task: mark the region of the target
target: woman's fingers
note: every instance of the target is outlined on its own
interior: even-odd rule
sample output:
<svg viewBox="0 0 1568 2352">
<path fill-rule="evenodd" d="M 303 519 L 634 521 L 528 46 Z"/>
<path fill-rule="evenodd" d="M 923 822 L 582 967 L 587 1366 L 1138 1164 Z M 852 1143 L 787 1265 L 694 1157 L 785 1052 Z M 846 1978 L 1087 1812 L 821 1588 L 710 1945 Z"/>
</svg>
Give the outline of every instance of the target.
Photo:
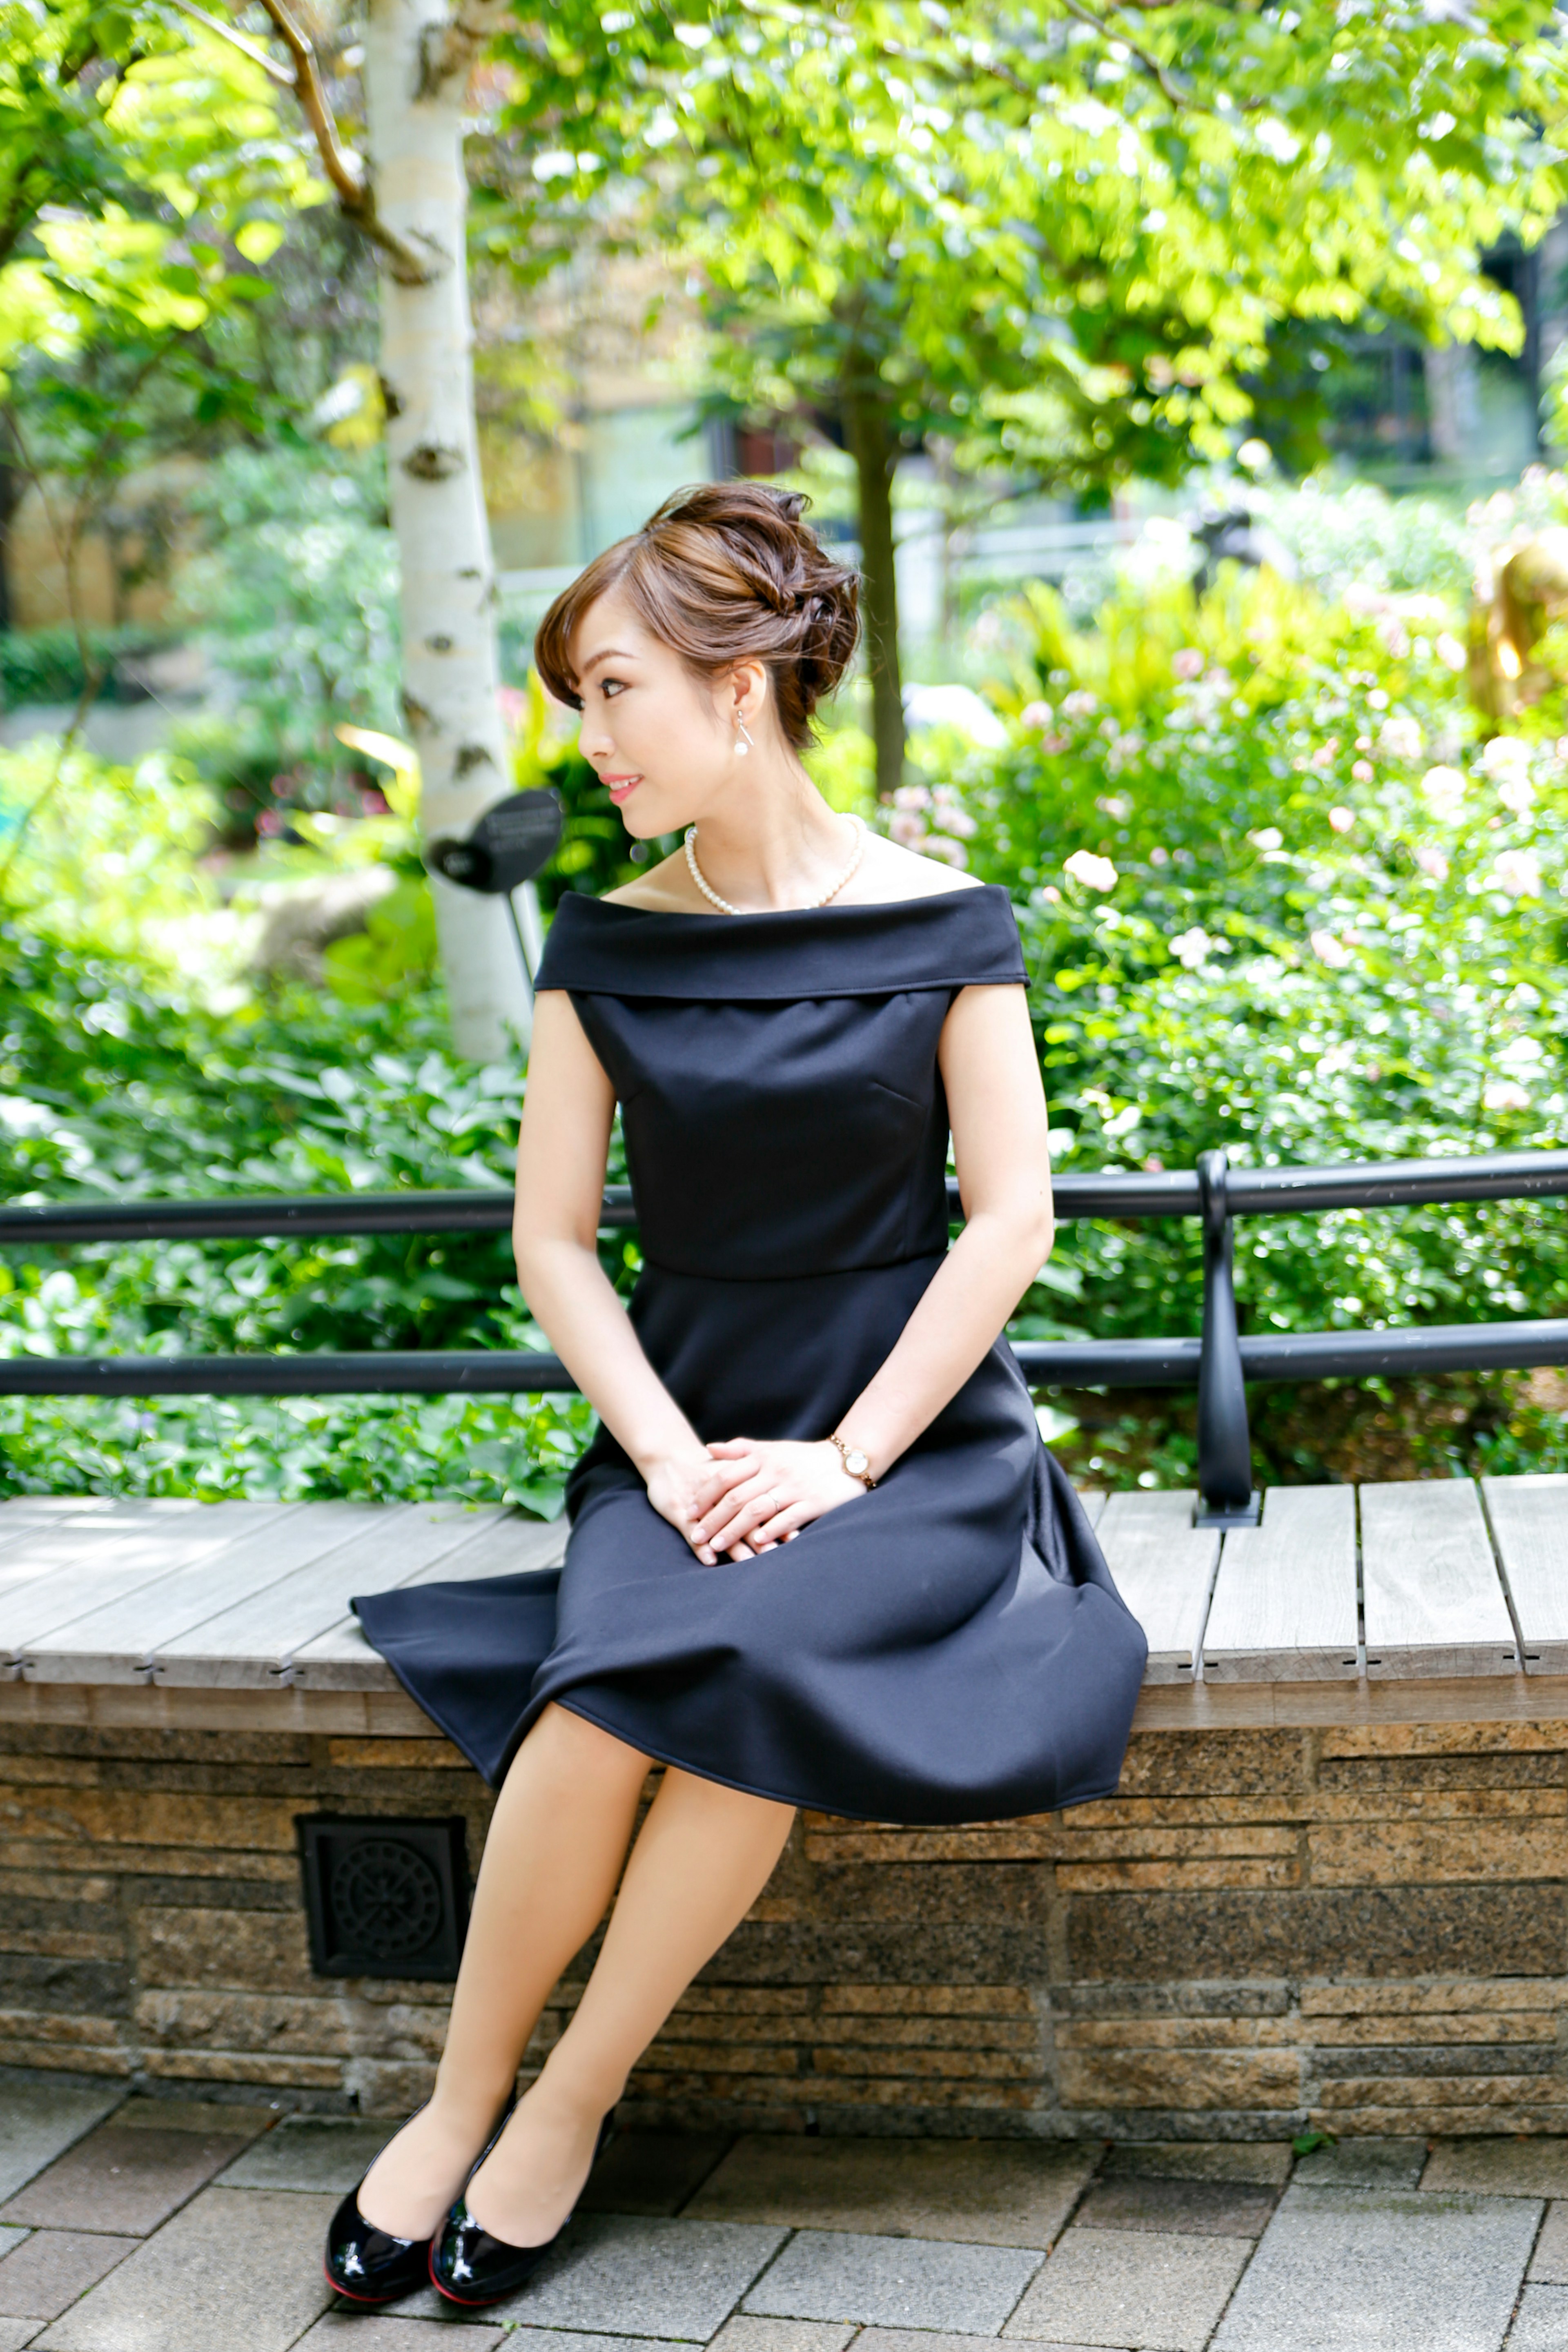
<svg viewBox="0 0 1568 2352">
<path fill-rule="evenodd" d="M 742 1473 L 726 1490 L 706 1506 L 699 1515 L 707 1532 L 711 1538 L 758 1498 L 773 1490 L 764 1466 L 754 1462 L 737 1466 Z"/>
<path fill-rule="evenodd" d="M 722 1549 L 751 1534 L 754 1528 L 775 1515 L 786 1500 L 760 1479 L 724 1500 L 703 1522 L 708 1539 Z"/>
<path fill-rule="evenodd" d="M 693 1484 L 692 1494 L 693 1517 L 705 1522 L 737 1488 L 759 1475 L 762 1465 L 754 1454 L 712 1465 L 710 1472 L 698 1475 Z"/>
<path fill-rule="evenodd" d="M 760 1549 L 771 1549 L 793 1537 L 814 1515 L 809 1505 L 798 1500 L 788 1504 L 752 1528 L 750 1540 Z"/>
<path fill-rule="evenodd" d="M 711 1534 L 709 1538 L 722 1548 L 741 1535 L 757 1548 L 772 1548 L 819 1515 L 820 1507 L 803 1497 L 782 1495 L 770 1486 L 749 1496 L 726 1527 Z"/>
</svg>

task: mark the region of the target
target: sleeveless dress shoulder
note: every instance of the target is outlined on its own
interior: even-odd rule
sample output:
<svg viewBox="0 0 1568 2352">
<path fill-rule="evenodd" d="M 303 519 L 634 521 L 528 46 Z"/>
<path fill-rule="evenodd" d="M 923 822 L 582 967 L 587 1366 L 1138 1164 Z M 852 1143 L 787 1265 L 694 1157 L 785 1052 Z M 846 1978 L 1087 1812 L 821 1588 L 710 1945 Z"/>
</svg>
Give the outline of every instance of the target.
<svg viewBox="0 0 1568 2352">
<path fill-rule="evenodd" d="M 812 1522 L 795 1541 L 747 1561 L 704 1566 L 652 1507 L 632 1463 L 602 1427 L 567 1486 L 571 1534 L 560 1572 L 415 1587 L 355 1601 L 366 1634 L 424 1709 L 494 1783 L 541 1710 L 553 1700 L 658 1760 L 755 1794 L 843 1816 L 928 1825 L 1012 1817 L 1101 1798 L 1115 1790 L 1147 1653 L 1142 1633 L 1121 1599 L 1069 1481 L 1044 1444 L 1016 1360 L 1002 1339 L 877 1487 Z M 893 1347 L 948 1248 L 948 1114 L 937 1058 L 942 1024 L 960 989 L 1025 982 L 1017 929 L 1005 892 L 987 886 L 906 901 L 728 917 L 662 914 L 574 894 L 557 909 L 537 986 L 567 991 L 618 1098 L 644 1262 L 629 1310 L 647 1358 L 705 1442 L 738 1436 L 817 1439 L 830 1433 Z"/>
</svg>

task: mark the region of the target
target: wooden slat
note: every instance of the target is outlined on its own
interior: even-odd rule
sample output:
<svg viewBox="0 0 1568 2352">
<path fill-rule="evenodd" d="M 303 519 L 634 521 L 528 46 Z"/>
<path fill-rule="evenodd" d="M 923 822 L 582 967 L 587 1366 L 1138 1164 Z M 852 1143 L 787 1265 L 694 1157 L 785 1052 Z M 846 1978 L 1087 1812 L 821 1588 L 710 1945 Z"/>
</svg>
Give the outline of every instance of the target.
<svg viewBox="0 0 1568 2352">
<path fill-rule="evenodd" d="M 0 1505 L 0 1593 L 54 1572 L 67 1553 L 58 1546 L 39 1548 L 34 1539 L 41 1533 L 61 1533 L 82 1528 L 105 1528 L 127 1531 L 162 1525 L 204 1508 L 195 1500 L 70 1496 L 29 1496 L 12 1498 Z"/>
<path fill-rule="evenodd" d="M 276 1683 L 294 1654 L 344 1617 L 350 1598 L 362 1591 L 389 1589 L 457 1549 L 472 1534 L 479 1514 L 460 1501 L 379 1506 L 344 1506 L 360 1521 L 359 1530 L 321 1559 L 156 1648 L 153 1667 L 155 1683 L 218 1687 L 266 1686 Z"/>
<path fill-rule="evenodd" d="M 402 1588 L 435 1582 L 463 1581 L 519 1574 L 560 1564 L 569 1531 L 564 1517 L 551 1523 L 530 1521 L 510 1514 L 476 1531 L 460 1548 L 401 1580 Z M 337 1624 L 291 1654 L 288 1670 L 289 1685 L 317 1690 L 395 1687 L 395 1677 L 367 1642 L 356 1618 L 346 1614 Z"/>
<path fill-rule="evenodd" d="M 147 1498 L 91 1495 L 17 1496 L 0 1502 L 0 1531 L 14 1521 L 18 1526 L 41 1520 L 53 1523 L 68 1519 L 117 1517 L 160 1517 L 188 1513 L 207 1507 L 193 1498 Z"/>
<path fill-rule="evenodd" d="M 1475 1487 L 1468 1480 L 1432 1480 L 1363 1486 L 1360 1491 L 1367 1668 L 1369 1677 L 1501 1675 L 1519 1671 L 1515 1637 Z"/>
<path fill-rule="evenodd" d="M 1173 1683 L 1189 1679 L 1194 1671 L 1219 1546 L 1218 1533 L 1191 1526 L 1196 1497 L 1190 1490 L 1123 1492 L 1110 1496 L 1096 1530 L 1121 1594 L 1144 1631 L 1150 1647 L 1145 1683 Z"/>
<path fill-rule="evenodd" d="M 184 1633 L 324 1556 L 362 1530 L 365 1523 L 364 1508 L 342 1502 L 266 1506 L 270 1515 L 260 1527 L 235 1527 L 232 1538 L 218 1550 L 83 1615 L 29 1643 L 23 1657 L 23 1672 L 33 1681 L 135 1682 L 150 1677 L 153 1654 L 161 1643 Z M 233 1507 L 220 1504 L 205 1507 L 218 1515 Z"/>
<path fill-rule="evenodd" d="M 1539 1474 L 1482 1479 L 1481 1486 L 1501 1567 L 1523 1641 L 1526 1671 L 1534 1675 L 1568 1674 L 1568 1475 Z"/>
<path fill-rule="evenodd" d="M 158 1513 L 145 1504 L 92 1519 L 35 1526 L 21 1541 L 0 1553 L 6 1590 L 0 1591 L 0 1659 L 14 1672 L 29 1645 L 102 1604 L 134 1593 L 170 1571 L 210 1558 L 238 1536 L 260 1525 L 279 1508 L 275 1505 L 234 1502 Z"/>
<path fill-rule="evenodd" d="M 1205 1681 L 1309 1680 L 1354 1678 L 1358 1673 L 1354 1489 L 1343 1486 L 1276 1487 L 1267 1493 L 1260 1527 L 1226 1533 L 1203 1643 Z"/>
</svg>

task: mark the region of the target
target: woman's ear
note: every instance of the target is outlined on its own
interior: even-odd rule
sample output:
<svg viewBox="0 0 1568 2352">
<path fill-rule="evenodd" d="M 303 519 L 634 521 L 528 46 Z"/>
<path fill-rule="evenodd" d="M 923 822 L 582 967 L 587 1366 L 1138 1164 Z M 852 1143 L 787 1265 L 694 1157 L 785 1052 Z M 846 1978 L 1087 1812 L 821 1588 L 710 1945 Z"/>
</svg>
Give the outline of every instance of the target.
<svg viewBox="0 0 1568 2352">
<path fill-rule="evenodd" d="M 731 670 L 730 690 L 724 698 L 731 717 L 752 728 L 763 715 L 767 705 L 769 682 L 766 665 L 759 659 L 738 662 Z"/>
</svg>

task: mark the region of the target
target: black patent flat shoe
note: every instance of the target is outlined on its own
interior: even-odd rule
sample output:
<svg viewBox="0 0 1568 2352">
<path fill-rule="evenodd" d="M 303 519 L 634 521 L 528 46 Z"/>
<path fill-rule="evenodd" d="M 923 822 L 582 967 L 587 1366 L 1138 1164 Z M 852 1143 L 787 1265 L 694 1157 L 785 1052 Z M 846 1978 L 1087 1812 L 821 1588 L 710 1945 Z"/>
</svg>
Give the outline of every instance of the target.
<svg viewBox="0 0 1568 2352">
<path fill-rule="evenodd" d="M 356 2304 L 380 2306 L 395 2302 L 422 2288 L 427 2283 L 431 2240 L 402 2238 L 370 2224 L 360 2211 L 358 2198 L 368 2174 L 342 2200 L 329 2226 L 323 2268 L 328 2283 L 338 2294 Z M 514 2090 L 495 2129 L 477 2162 L 482 2162 L 516 2105 Z"/>
<path fill-rule="evenodd" d="M 572 2212 L 550 2240 L 531 2247 L 516 2247 L 489 2233 L 472 2216 L 461 2199 L 452 2208 L 441 2231 L 430 2243 L 427 2277 L 445 2299 L 467 2308 L 479 2307 L 502 2301 L 524 2286 L 559 2243 L 574 2216 Z M 612 2134 L 613 2111 L 601 2125 L 589 2173 L 602 2154 Z"/>
</svg>

